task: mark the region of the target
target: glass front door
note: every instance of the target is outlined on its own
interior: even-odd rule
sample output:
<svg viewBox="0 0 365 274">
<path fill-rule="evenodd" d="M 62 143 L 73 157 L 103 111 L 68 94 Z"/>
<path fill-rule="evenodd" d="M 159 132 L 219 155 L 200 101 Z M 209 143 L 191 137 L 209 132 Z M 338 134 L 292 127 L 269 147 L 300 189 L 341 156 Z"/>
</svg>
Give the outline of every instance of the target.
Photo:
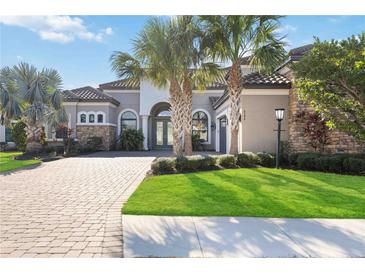
<svg viewBox="0 0 365 274">
<path fill-rule="evenodd" d="M 167 118 L 160 118 L 155 120 L 154 127 L 154 148 L 157 149 L 171 149 L 173 143 L 173 139 L 172 130 L 173 132 L 171 120 Z"/>
</svg>

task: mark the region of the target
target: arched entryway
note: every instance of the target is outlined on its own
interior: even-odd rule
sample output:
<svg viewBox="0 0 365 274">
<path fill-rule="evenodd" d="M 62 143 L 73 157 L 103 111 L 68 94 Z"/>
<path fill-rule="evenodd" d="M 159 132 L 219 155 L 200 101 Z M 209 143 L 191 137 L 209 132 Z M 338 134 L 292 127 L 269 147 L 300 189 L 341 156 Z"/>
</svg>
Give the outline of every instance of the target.
<svg viewBox="0 0 365 274">
<path fill-rule="evenodd" d="M 152 149 L 161 150 L 168 150 L 172 149 L 173 141 L 173 130 L 171 121 L 170 104 L 166 102 L 162 102 L 157 104 L 151 109 L 151 113 L 150 115 L 152 123 Z"/>
</svg>

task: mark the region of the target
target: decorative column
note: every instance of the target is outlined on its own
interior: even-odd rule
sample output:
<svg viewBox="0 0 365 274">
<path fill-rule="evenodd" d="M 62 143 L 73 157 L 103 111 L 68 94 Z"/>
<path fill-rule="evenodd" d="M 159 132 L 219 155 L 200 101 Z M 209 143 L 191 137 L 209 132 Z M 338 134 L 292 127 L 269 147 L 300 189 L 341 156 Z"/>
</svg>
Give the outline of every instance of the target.
<svg viewBox="0 0 365 274">
<path fill-rule="evenodd" d="M 148 150 L 148 119 L 149 115 L 141 115 L 142 121 L 142 133 L 143 131 L 144 139 L 143 144 L 144 150 Z"/>
</svg>

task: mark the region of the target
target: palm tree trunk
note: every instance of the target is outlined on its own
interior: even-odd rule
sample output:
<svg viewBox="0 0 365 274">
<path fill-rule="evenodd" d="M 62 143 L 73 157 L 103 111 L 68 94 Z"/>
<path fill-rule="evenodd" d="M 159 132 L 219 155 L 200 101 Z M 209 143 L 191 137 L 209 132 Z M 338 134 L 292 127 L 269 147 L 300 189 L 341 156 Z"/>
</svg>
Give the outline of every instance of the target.
<svg viewBox="0 0 365 274">
<path fill-rule="evenodd" d="M 177 80 L 173 78 L 170 82 L 170 96 L 169 100 L 171 108 L 171 120 L 173 128 L 173 151 L 176 156 L 181 156 L 183 153 L 183 133 L 184 135 L 183 126 L 184 118 L 182 108 L 183 104 L 183 100 L 181 90 Z"/>
<path fill-rule="evenodd" d="M 26 153 L 39 153 L 42 149 L 43 148 L 39 141 L 40 140 L 41 128 L 40 128 L 36 125 L 34 125 L 27 123 L 27 125 L 25 129 L 26 131 L 27 139 L 26 146 L 26 150 L 25 148 Z"/>
<path fill-rule="evenodd" d="M 231 69 L 230 74 L 228 81 L 229 102 L 230 106 L 230 114 L 229 112 L 230 119 L 231 141 L 230 150 L 230 154 L 237 155 L 238 153 L 238 132 L 240 120 L 240 108 L 241 100 L 240 102 L 241 94 L 241 85 L 240 87 L 241 72 L 240 63 L 236 62 L 238 63 L 233 64 Z"/>
<path fill-rule="evenodd" d="M 188 78 L 186 77 L 185 77 L 183 85 L 184 103 L 184 125 L 183 123 L 184 129 L 184 149 L 185 155 L 192 155 L 192 91 L 191 84 Z"/>
</svg>

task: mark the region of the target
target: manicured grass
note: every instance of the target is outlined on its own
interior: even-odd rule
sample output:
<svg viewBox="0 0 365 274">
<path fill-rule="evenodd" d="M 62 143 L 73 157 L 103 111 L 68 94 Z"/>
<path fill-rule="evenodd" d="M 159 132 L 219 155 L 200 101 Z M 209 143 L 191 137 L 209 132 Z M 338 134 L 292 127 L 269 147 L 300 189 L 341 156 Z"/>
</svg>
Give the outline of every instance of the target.
<svg viewBox="0 0 365 274">
<path fill-rule="evenodd" d="M 41 162 L 40 160 L 14 160 L 13 157 L 22 154 L 22 152 L 0 152 L 0 172 L 3 172 L 13 170 L 18 168 L 27 166 L 37 164 Z"/>
<path fill-rule="evenodd" d="M 325 218 L 365 218 L 365 176 L 353 176 L 314 172 L 260 168 L 246 169 L 232 169 L 173 175 L 156 176 L 147 178 L 130 198 L 122 209 L 124 214 L 148 215 L 195 216 L 251 216 L 270 217 Z"/>
</svg>

